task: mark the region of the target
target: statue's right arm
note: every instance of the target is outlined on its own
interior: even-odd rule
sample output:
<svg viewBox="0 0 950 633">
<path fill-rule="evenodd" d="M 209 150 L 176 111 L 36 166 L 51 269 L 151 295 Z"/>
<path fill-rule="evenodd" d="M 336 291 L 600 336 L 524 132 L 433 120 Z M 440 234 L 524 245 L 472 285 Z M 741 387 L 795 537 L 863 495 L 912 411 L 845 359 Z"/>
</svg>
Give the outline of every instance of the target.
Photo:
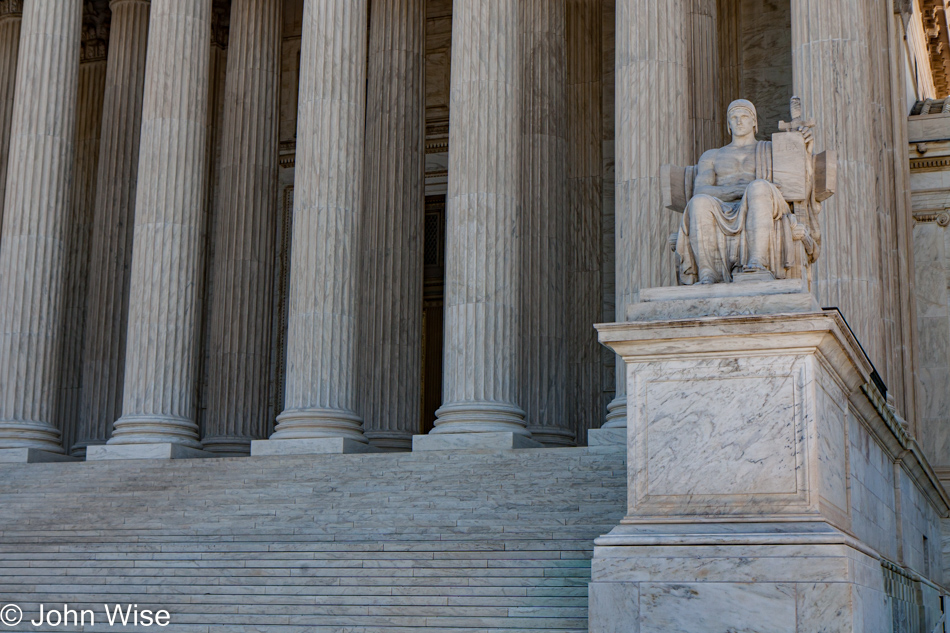
<svg viewBox="0 0 950 633">
<path fill-rule="evenodd" d="M 697 174 L 694 183 L 693 195 L 708 195 L 722 199 L 727 196 L 730 188 L 716 186 L 717 181 L 715 167 L 715 162 L 716 150 L 709 150 L 702 155 L 697 166 Z"/>
</svg>

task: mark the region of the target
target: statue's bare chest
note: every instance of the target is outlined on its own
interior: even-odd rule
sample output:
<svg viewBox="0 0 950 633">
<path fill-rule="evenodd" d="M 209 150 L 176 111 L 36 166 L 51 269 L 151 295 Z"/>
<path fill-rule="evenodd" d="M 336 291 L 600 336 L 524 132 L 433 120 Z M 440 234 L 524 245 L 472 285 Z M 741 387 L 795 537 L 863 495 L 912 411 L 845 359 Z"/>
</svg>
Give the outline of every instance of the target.
<svg viewBox="0 0 950 633">
<path fill-rule="evenodd" d="M 715 168 L 718 181 L 726 180 L 734 182 L 737 180 L 750 181 L 755 179 L 756 168 L 755 151 L 755 145 L 744 147 L 725 146 L 717 151 L 715 159 Z"/>
</svg>

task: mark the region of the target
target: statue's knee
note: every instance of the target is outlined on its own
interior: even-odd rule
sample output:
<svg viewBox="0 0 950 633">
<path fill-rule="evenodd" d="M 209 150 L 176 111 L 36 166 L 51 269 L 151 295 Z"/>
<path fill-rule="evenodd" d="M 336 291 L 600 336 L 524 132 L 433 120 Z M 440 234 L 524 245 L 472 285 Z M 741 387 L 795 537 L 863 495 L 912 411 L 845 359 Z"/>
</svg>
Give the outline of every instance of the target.
<svg viewBox="0 0 950 633">
<path fill-rule="evenodd" d="M 746 195 L 749 197 L 753 197 L 757 199 L 771 199 L 772 195 L 772 186 L 768 181 L 759 179 L 754 181 L 748 186 Z"/>
<path fill-rule="evenodd" d="M 689 217 L 697 220 L 713 216 L 715 210 L 719 208 L 718 202 L 710 196 L 702 194 L 694 197 L 690 200 L 687 210 Z"/>
</svg>

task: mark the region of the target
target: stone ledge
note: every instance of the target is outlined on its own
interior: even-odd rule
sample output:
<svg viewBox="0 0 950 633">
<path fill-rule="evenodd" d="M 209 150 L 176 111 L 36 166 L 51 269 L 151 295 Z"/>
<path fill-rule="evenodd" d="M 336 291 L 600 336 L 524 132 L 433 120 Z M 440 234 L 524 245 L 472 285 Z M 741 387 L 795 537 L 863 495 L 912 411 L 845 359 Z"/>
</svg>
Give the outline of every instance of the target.
<svg viewBox="0 0 950 633">
<path fill-rule="evenodd" d="M 596 448 L 603 447 L 615 447 L 626 446 L 627 438 L 627 427 L 620 427 L 618 428 L 601 428 L 588 430 L 588 447 Z"/>
<path fill-rule="evenodd" d="M 13 463 L 39 463 L 62 462 L 74 462 L 79 460 L 74 457 L 33 448 L 12 448 L 8 449 L 0 449 L 0 464 Z"/>
<path fill-rule="evenodd" d="M 149 444 L 123 444 L 88 446 L 86 453 L 86 461 L 126 460 L 141 459 L 161 459 L 165 460 L 178 459 L 189 459 L 215 457 L 211 453 L 198 449 L 192 448 L 175 443 L 153 443 Z"/>
<path fill-rule="evenodd" d="M 461 450 L 485 451 L 508 450 L 530 448 L 544 448 L 541 444 L 525 436 L 511 432 L 487 432 L 483 433 L 454 433 L 419 435 L 413 436 L 412 450 L 415 452 L 420 451 L 438 451 Z"/>
<path fill-rule="evenodd" d="M 251 456 L 313 455 L 320 454 L 349 454 L 382 452 L 379 448 L 349 438 L 337 437 L 322 438 L 291 439 L 279 440 L 254 440 L 251 444 Z"/>
</svg>

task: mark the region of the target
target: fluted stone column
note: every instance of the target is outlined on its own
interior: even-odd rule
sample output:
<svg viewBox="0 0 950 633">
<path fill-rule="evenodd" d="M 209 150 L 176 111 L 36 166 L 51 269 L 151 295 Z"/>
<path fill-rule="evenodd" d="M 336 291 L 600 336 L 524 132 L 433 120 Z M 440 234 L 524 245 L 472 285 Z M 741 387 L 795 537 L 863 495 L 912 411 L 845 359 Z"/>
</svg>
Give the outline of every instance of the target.
<svg viewBox="0 0 950 633">
<path fill-rule="evenodd" d="M 358 220 L 362 204 L 367 22 L 367 0 L 308 0 L 304 6 L 295 182 L 287 352 L 285 407 L 271 440 L 327 439 L 348 440 L 356 444 L 365 444 L 360 417 L 356 413 L 356 287 L 359 227 Z"/>
<path fill-rule="evenodd" d="M 520 265 L 522 130 L 522 2 L 518 0 L 485 0 L 481 2 L 458 2 L 454 4 L 451 71 L 451 106 L 447 220 L 443 401 L 433 433 L 504 432 L 519 437 L 530 437 L 519 402 L 523 394 L 521 368 L 521 276 Z"/>
<path fill-rule="evenodd" d="M 838 189 L 835 196 L 824 203 L 821 215 L 821 255 L 812 272 L 821 305 L 838 307 L 871 359 L 883 373 L 886 355 L 884 339 L 882 286 L 879 272 L 882 268 L 875 188 L 873 129 L 869 110 L 871 70 L 868 37 L 868 3 L 861 0 L 792 0 L 793 75 L 794 90 L 802 99 L 805 116 L 816 120 L 815 151 L 836 150 L 838 163 Z"/>
<path fill-rule="evenodd" d="M 602 239 L 603 192 L 602 33 L 602 0 L 567 0 L 567 53 L 568 209 L 568 328 L 570 375 L 570 395 L 568 414 L 574 423 L 576 442 L 586 444 L 588 430 L 599 426 L 603 418 L 602 350 L 593 325 L 603 320 Z"/>
<path fill-rule="evenodd" d="M 688 82 L 690 94 L 689 104 L 691 135 L 691 153 L 689 159 L 691 164 L 697 163 L 703 152 L 721 146 L 723 124 L 719 116 L 719 56 L 717 42 L 717 0 L 685 0 L 688 13 Z"/>
<path fill-rule="evenodd" d="M 112 0 L 110 7 L 112 12 L 98 169 L 95 211 L 92 230 L 87 298 L 87 322 L 82 358 L 82 390 L 79 407 L 79 433 L 72 454 L 84 456 L 88 445 L 105 444 L 111 435 L 114 422 L 121 414 L 129 299 L 129 282 L 142 114 L 149 18 L 149 0 Z"/>
<path fill-rule="evenodd" d="M 420 423 L 422 324 L 422 240 L 424 216 L 425 0 L 395 0 L 371 3 L 366 134 L 364 220 L 361 254 L 362 259 L 359 352 L 360 380 L 359 411 L 364 419 L 365 433 L 371 444 L 384 449 L 409 449 Z"/>
<path fill-rule="evenodd" d="M 25 4 L 19 48 L 14 108 L 3 224 L 0 236 L 0 448 L 33 448 L 62 454 L 60 431 L 53 425 L 59 382 L 66 232 L 75 143 L 77 90 L 82 9 L 82 0 L 32 0 Z"/>
<path fill-rule="evenodd" d="M 205 187 L 206 211 L 201 222 L 198 293 L 198 331 L 196 347 L 198 357 L 196 417 L 200 430 L 205 428 L 207 420 L 209 389 L 211 327 L 211 307 L 214 300 L 214 261 L 215 237 L 218 232 L 217 210 L 220 187 L 220 174 L 228 52 L 231 0 L 213 0 L 210 39 L 208 117 L 206 138 L 207 148 L 205 167 L 207 173 Z"/>
<path fill-rule="evenodd" d="M 661 165 L 668 163 L 686 165 L 691 158 L 686 45 L 687 22 L 684 18 L 685 0 L 616 0 L 616 85 L 616 314 L 619 322 L 625 319 L 627 305 L 637 301 L 639 289 L 676 284 L 669 239 L 680 217 L 661 207 L 659 176 Z M 622 360 L 617 359 L 617 397 L 609 404 L 606 428 L 626 427 L 626 372 Z"/>
<path fill-rule="evenodd" d="M 198 274 L 199 236 L 204 203 L 207 108 L 211 0 L 154 0 L 151 9 L 136 202 L 122 417 L 117 421 L 109 444 L 169 444 L 200 449 L 197 426 L 194 420 L 196 282 Z"/>
<path fill-rule="evenodd" d="M 95 208 L 98 165 L 107 69 L 107 53 L 110 17 L 107 0 L 86 0 L 83 18 L 83 30 L 78 85 L 77 114 L 77 130 L 73 185 L 70 197 L 70 210 L 66 233 L 67 255 L 64 288 L 64 310 L 61 373 L 61 392 L 58 404 L 57 423 L 62 433 L 64 449 L 69 452 L 79 434 L 83 340 L 86 327 L 86 305 L 89 280 L 90 240 Z"/>
<path fill-rule="evenodd" d="M 220 180 L 213 282 L 215 291 L 210 314 L 209 395 L 202 445 L 211 452 L 231 454 L 249 454 L 251 441 L 268 436 L 268 393 L 277 194 L 278 142 L 277 138 L 281 12 L 281 0 L 232 0 L 225 95 Z"/>
<path fill-rule="evenodd" d="M 23 0 L 0 0 L 0 227 L 2 227 L 8 158 L 10 143 L 14 103 L 15 85 L 23 5 Z"/>
<path fill-rule="evenodd" d="M 566 0 L 523 0 L 523 110 L 521 260 L 521 365 L 523 378 L 521 400 L 529 429 L 534 439 L 546 445 L 565 446 L 574 445 L 574 434 L 566 406 L 568 389 L 566 289 L 568 276 L 565 245 L 568 217 L 568 149 Z"/>
</svg>

